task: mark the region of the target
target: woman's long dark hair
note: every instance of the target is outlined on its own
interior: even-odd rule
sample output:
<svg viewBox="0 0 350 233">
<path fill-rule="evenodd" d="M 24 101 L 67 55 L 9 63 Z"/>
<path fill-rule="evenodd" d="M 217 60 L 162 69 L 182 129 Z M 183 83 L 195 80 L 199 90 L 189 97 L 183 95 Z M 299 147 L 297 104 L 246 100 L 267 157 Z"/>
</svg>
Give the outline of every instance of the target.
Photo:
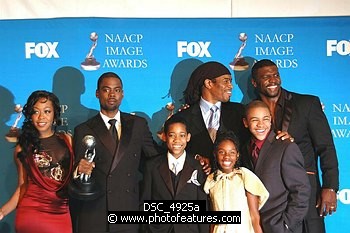
<svg viewBox="0 0 350 233">
<path fill-rule="evenodd" d="M 50 92 L 43 90 L 39 90 L 33 92 L 28 98 L 27 102 L 24 106 L 22 112 L 25 118 L 22 126 L 21 133 L 18 138 L 18 144 L 22 148 L 22 152 L 18 156 L 26 156 L 31 153 L 35 150 L 41 149 L 39 134 L 38 130 L 34 126 L 31 118 L 34 113 L 34 106 L 38 101 L 45 102 L 50 100 L 53 104 L 54 116 L 54 123 L 58 124 L 60 115 L 60 107 L 59 100 L 56 95 Z"/>
<path fill-rule="evenodd" d="M 235 146 L 238 153 L 239 153 L 239 150 L 240 146 L 238 137 L 235 135 L 233 131 L 226 131 L 217 135 L 214 144 L 214 152 L 213 150 L 214 155 L 213 165 L 214 176 L 214 180 L 216 180 L 218 170 L 220 169 L 216 156 L 217 151 L 220 144 L 222 142 L 226 140 L 228 140 L 232 142 Z M 240 166 L 240 158 L 239 156 L 234 166 L 234 168 L 239 168 Z"/>
</svg>

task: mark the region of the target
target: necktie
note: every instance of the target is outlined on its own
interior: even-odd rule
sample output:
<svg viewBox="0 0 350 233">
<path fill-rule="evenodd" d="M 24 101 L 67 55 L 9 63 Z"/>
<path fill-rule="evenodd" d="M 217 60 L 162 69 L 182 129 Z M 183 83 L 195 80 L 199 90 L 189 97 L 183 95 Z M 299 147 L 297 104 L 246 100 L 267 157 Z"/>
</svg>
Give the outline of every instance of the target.
<svg viewBox="0 0 350 233">
<path fill-rule="evenodd" d="M 219 121 L 217 112 L 218 108 L 216 105 L 213 105 L 210 109 L 210 114 L 208 124 L 208 131 L 211 138 L 214 143 L 216 137 L 216 133 L 219 127 Z"/>
<path fill-rule="evenodd" d="M 112 138 L 116 141 L 118 141 L 118 133 L 115 125 L 116 121 L 116 119 L 111 119 L 107 122 L 112 126 L 110 126 L 109 131 L 112 136 Z"/>
<path fill-rule="evenodd" d="M 258 146 L 254 143 L 253 143 L 252 158 L 252 160 L 255 168 L 259 155 L 260 151 L 260 150 Z"/>
<path fill-rule="evenodd" d="M 178 162 L 174 162 L 172 165 L 172 171 L 176 176 L 177 174 L 177 168 Z"/>
</svg>

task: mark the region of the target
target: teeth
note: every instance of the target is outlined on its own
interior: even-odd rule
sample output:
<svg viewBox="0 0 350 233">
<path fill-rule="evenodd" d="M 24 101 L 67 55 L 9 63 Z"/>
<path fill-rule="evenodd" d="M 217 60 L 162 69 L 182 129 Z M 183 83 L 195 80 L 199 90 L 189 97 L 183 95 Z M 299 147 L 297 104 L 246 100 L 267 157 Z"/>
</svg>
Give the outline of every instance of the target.
<svg viewBox="0 0 350 233">
<path fill-rule="evenodd" d="M 225 161 L 222 163 L 226 166 L 227 166 L 231 165 L 231 161 Z"/>
</svg>

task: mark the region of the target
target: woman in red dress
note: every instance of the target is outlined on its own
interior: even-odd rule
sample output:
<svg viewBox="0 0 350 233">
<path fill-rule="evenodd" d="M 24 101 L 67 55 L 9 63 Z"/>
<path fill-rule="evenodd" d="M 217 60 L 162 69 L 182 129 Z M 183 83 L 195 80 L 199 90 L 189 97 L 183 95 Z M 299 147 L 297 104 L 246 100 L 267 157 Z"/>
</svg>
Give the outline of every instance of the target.
<svg viewBox="0 0 350 233">
<path fill-rule="evenodd" d="M 66 233 L 72 233 L 72 227 L 68 204 L 68 199 L 66 188 L 71 176 L 73 164 L 73 156 L 71 140 L 71 136 L 64 133 L 55 133 L 55 127 L 59 119 L 60 113 L 60 107 L 58 98 L 52 92 L 42 91 L 35 91 L 29 97 L 23 109 L 23 113 L 25 118 L 20 135 L 15 149 L 14 156 L 18 169 L 18 187 L 8 202 L 3 205 L 0 209 L 0 220 L 16 208 L 15 228 L 17 233 L 51 233 L 55 232 Z"/>
</svg>

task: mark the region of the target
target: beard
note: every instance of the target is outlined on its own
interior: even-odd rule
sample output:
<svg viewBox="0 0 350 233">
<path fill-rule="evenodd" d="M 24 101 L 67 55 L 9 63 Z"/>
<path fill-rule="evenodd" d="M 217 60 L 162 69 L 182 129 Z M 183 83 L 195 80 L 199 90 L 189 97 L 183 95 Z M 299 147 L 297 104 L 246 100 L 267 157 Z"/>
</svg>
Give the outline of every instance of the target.
<svg viewBox="0 0 350 233">
<path fill-rule="evenodd" d="M 106 111 L 111 112 L 115 111 L 119 109 L 120 104 L 112 105 L 105 104 L 101 104 L 101 109 Z"/>
<path fill-rule="evenodd" d="M 259 93 L 269 98 L 272 98 L 279 97 L 279 96 L 281 92 L 281 88 L 280 84 L 279 84 L 275 83 L 277 84 L 273 84 L 277 86 L 274 90 L 270 90 L 269 88 L 264 86 L 265 87 L 258 89 Z"/>
</svg>

